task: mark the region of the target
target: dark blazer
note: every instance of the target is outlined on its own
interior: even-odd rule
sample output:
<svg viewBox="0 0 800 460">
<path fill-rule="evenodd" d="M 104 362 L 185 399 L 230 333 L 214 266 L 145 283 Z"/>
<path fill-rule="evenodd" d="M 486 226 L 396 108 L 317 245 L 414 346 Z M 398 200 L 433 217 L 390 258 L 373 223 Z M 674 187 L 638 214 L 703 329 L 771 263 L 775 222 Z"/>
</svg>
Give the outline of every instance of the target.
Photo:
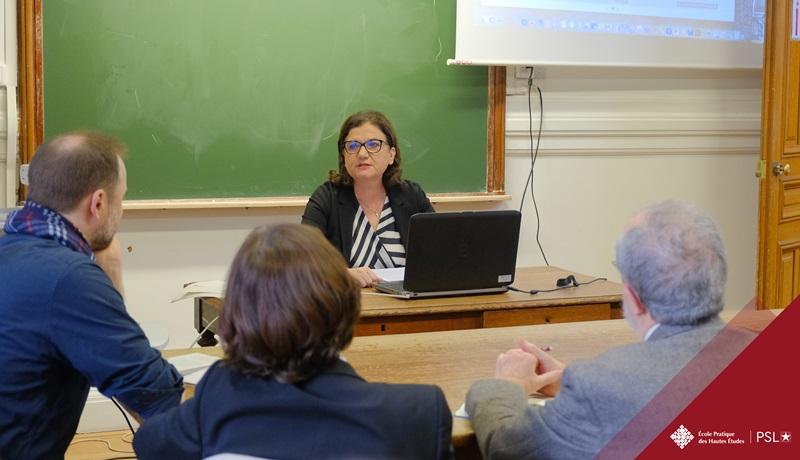
<svg viewBox="0 0 800 460">
<path fill-rule="evenodd" d="M 302 223 L 318 227 L 332 244 L 341 252 L 345 259 L 349 262 L 352 245 L 353 222 L 359 205 L 352 186 L 338 186 L 328 181 L 317 188 L 309 200 L 302 217 Z M 423 212 L 436 212 L 419 184 L 404 180 L 399 184 L 390 188 L 387 192 L 394 217 L 396 228 L 400 235 L 403 246 L 407 246 L 409 222 L 412 215 Z"/>
<path fill-rule="evenodd" d="M 276 459 L 321 459 L 332 458 L 363 459 L 439 459 L 452 458 L 451 437 L 452 417 L 441 389 L 431 385 L 368 383 L 358 376 L 351 366 L 343 361 L 337 361 L 330 369 L 301 384 L 282 384 L 269 377 L 246 376 L 219 362 L 210 368 L 197 387 L 195 396 L 177 408 L 147 420 L 134 437 L 134 448 L 139 459 L 199 459 L 222 453 L 231 453 Z"/>
</svg>

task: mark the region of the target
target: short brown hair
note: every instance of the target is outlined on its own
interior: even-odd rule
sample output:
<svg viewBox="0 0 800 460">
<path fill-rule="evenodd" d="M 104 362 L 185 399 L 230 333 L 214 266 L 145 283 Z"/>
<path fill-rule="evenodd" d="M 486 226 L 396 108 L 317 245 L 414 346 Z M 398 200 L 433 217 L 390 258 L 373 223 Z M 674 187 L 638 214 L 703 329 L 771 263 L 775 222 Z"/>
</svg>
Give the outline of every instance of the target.
<svg viewBox="0 0 800 460">
<path fill-rule="evenodd" d="M 374 125 L 383 132 L 386 137 L 389 147 L 393 147 L 396 153 L 393 164 L 389 164 L 383 175 L 382 181 L 385 189 L 398 184 L 402 181 L 402 162 L 400 148 L 395 130 L 391 122 L 383 113 L 372 110 L 364 110 L 351 115 L 345 120 L 341 127 L 337 145 L 338 149 L 338 159 L 339 171 L 330 171 L 330 181 L 338 185 L 352 185 L 353 181 L 346 169 L 344 155 L 344 140 L 351 130 L 367 123 Z"/>
<path fill-rule="evenodd" d="M 120 176 L 118 158 L 124 158 L 126 151 L 125 146 L 115 138 L 96 132 L 74 132 L 55 137 L 38 148 L 30 163 L 29 172 L 29 189 L 28 198 L 58 212 L 68 212 L 73 210 L 86 195 L 98 189 L 105 189 L 112 197 Z"/>
<path fill-rule="evenodd" d="M 306 380 L 332 364 L 338 359 L 339 352 L 351 342 L 355 325 L 360 313 L 360 288 L 348 272 L 346 263 L 341 255 L 315 227 L 298 224 L 285 224 L 271 227 L 261 226 L 251 232 L 237 253 L 232 264 L 221 314 L 219 333 L 226 353 L 225 363 L 245 374 L 273 377 L 280 382 L 291 383 Z"/>
</svg>

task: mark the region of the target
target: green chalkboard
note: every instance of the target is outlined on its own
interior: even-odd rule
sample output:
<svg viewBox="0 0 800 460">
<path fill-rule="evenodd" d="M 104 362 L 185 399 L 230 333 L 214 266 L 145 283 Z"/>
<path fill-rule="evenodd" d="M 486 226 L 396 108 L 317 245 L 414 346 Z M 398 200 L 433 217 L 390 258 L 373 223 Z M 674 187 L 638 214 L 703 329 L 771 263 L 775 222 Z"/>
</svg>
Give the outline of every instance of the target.
<svg viewBox="0 0 800 460">
<path fill-rule="evenodd" d="M 129 199 L 158 199 L 294 196 L 309 195 L 337 165 L 336 141 L 340 124 L 348 114 L 368 107 L 383 111 L 395 122 L 404 161 L 404 176 L 420 183 L 429 192 L 485 192 L 487 163 L 487 69 L 445 66 L 445 61 L 454 55 L 455 1 L 401 0 L 61 0 L 43 2 L 42 23 L 44 126 L 46 138 L 75 129 L 95 129 L 118 136 L 128 145 Z"/>
</svg>

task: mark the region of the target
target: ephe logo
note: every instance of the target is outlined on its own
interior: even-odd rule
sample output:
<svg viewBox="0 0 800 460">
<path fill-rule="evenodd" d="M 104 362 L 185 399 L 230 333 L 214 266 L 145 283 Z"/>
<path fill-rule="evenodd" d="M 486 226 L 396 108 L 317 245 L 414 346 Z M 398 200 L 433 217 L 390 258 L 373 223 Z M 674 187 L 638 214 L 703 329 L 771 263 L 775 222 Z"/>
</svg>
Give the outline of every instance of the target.
<svg viewBox="0 0 800 460">
<path fill-rule="evenodd" d="M 684 425 L 680 425 L 678 429 L 672 433 L 670 437 L 673 441 L 681 450 L 685 448 L 694 438 L 694 436 Z"/>
</svg>

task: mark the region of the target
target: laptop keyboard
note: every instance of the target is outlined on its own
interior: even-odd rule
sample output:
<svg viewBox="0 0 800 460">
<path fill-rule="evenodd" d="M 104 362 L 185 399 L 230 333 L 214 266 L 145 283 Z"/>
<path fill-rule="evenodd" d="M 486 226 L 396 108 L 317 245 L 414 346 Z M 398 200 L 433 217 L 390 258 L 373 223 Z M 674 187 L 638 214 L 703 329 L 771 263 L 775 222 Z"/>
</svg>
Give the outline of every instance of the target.
<svg viewBox="0 0 800 460">
<path fill-rule="evenodd" d="M 404 291 L 403 282 L 402 280 L 398 281 L 386 281 L 379 283 L 381 287 L 388 288 L 399 292 Z"/>
</svg>

